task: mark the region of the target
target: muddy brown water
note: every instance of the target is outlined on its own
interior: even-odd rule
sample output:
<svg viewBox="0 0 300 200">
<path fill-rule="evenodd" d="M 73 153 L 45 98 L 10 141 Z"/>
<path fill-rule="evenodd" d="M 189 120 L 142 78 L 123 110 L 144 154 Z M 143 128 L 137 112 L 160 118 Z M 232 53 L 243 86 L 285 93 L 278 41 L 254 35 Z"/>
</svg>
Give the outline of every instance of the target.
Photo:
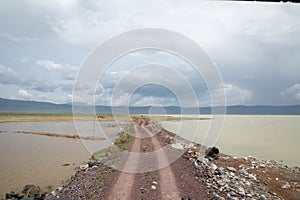
<svg viewBox="0 0 300 200">
<path fill-rule="evenodd" d="M 88 152 L 81 140 L 77 139 L 63 138 L 34 135 L 17 134 L 16 131 L 49 132 L 60 134 L 78 134 L 72 121 L 64 122 L 6 122 L 0 123 L 0 199 L 4 198 L 4 193 L 12 190 L 16 191 L 20 191 L 25 184 L 33 184 L 38 185 L 44 190 L 61 185 L 62 181 L 67 180 L 74 172 L 74 168 L 87 161 L 91 156 L 89 151 L 95 151 L 108 146 L 112 143 L 107 140 L 88 141 L 84 143 L 90 147 Z M 78 124 L 83 135 L 90 136 L 100 131 L 94 121 L 83 121 Z M 101 126 L 107 137 L 112 141 L 120 130 L 113 122 L 101 122 Z M 67 166 L 63 166 L 63 164 L 71 164 Z"/>
<path fill-rule="evenodd" d="M 216 146 L 219 146 L 221 152 L 229 155 L 240 157 L 252 155 L 260 159 L 274 160 L 278 162 L 281 162 L 292 167 L 295 166 L 300 166 L 300 158 L 299 154 L 300 146 L 300 115 L 226 115 L 223 129 L 220 133 L 220 138 L 216 142 Z M 209 128 L 211 125 L 212 120 L 184 120 L 182 121 L 165 121 L 161 123 L 164 128 L 188 140 L 203 144 L 206 136 L 209 137 Z M 192 115 L 188 117 L 196 117 L 198 116 Z M 205 114 L 200 116 L 205 118 Z M 209 114 L 207 117 L 211 117 Z"/>
</svg>

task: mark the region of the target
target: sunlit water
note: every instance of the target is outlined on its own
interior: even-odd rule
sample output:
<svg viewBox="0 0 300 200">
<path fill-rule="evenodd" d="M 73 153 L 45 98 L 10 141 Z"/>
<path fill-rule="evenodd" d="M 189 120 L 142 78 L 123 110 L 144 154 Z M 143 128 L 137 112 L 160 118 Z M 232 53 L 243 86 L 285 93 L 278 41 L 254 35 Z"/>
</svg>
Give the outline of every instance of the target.
<svg viewBox="0 0 300 200">
<path fill-rule="evenodd" d="M 13 133 L 17 131 L 40 132 L 49 132 L 63 134 L 78 134 L 73 122 L 14 122 L 0 123 L 0 199 L 4 197 L 4 193 L 12 190 L 16 191 L 20 191 L 25 184 L 33 184 L 41 186 L 44 191 L 51 185 L 56 186 L 61 185 L 62 181 L 68 179 L 74 172 L 74 168 L 87 161 L 93 152 L 106 147 L 110 145 L 120 131 L 113 122 L 101 122 L 101 126 L 109 140 L 97 141 L 85 141 L 83 143 L 77 139 L 59 138 L 35 135 L 26 135 Z M 78 123 L 78 128 L 80 131 L 80 135 L 94 135 L 100 137 L 105 137 L 100 132 L 97 122 L 89 121 L 83 121 Z M 61 166 L 66 163 L 70 164 L 70 166 Z M 88 147 L 88 151 L 85 147 L 84 144 Z"/>
<path fill-rule="evenodd" d="M 264 115 L 227 115 L 225 118 L 225 123 L 219 139 L 216 143 L 222 153 L 240 157 L 251 155 L 263 159 L 273 160 L 285 163 L 290 166 L 300 166 L 300 158 L 299 154 L 300 150 L 300 116 Z M 210 120 L 183 120 L 182 122 L 178 121 L 165 121 L 161 122 L 166 129 L 177 134 L 186 139 L 202 144 L 204 141 L 205 135 L 210 136 L 208 130 L 212 121 Z M 198 131 L 197 129 L 197 125 L 199 122 Z"/>
</svg>

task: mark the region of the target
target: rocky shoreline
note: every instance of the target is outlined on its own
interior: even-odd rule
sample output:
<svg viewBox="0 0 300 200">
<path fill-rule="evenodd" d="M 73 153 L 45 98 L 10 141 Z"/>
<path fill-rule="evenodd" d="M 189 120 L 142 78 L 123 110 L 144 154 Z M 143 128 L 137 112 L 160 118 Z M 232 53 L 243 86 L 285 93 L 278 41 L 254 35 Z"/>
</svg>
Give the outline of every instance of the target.
<svg viewBox="0 0 300 200">
<path fill-rule="evenodd" d="M 187 152 L 190 161 L 194 162 L 195 170 L 195 174 L 201 182 L 203 182 L 206 186 L 208 193 L 216 199 L 258 199 L 262 200 L 271 199 L 300 199 L 300 183 L 299 168 L 290 168 L 272 161 L 259 160 L 253 157 L 237 158 L 221 155 L 218 160 L 210 161 L 191 147 Z M 279 178 L 285 176 L 285 178 Z M 273 179 L 270 177 L 276 177 Z"/>
<path fill-rule="evenodd" d="M 163 142 L 175 148 L 184 150 L 185 153 L 179 158 L 182 162 L 186 162 L 191 167 L 189 172 L 203 187 L 206 197 L 198 199 L 232 199 L 258 199 L 262 200 L 269 199 L 300 199 L 300 171 L 299 167 L 291 168 L 280 163 L 266 160 L 259 160 L 250 156 L 243 158 L 239 158 L 233 157 L 216 152 L 210 155 L 201 145 L 192 143 L 176 136 L 163 129 L 157 137 Z M 112 185 L 119 173 L 111 166 L 106 165 L 103 161 L 91 159 L 88 163 L 77 168 L 75 175 L 68 180 L 65 185 L 57 188 L 49 194 L 43 193 L 35 187 L 31 186 L 30 192 L 24 190 L 20 193 L 8 192 L 5 199 L 20 199 L 24 198 L 39 199 L 67 198 L 78 199 L 106 199 Z M 137 191 L 140 193 L 147 191 L 145 199 L 151 199 L 151 190 L 157 190 L 157 179 L 153 182 L 149 178 L 150 182 L 149 188 L 142 188 L 146 191 Z M 182 199 L 196 199 L 198 198 L 191 198 L 187 189 L 186 196 Z M 155 174 L 149 174 L 149 177 L 155 177 Z M 93 197 L 91 194 L 97 194 Z M 140 190 L 140 188 L 135 189 Z"/>
<path fill-rule="evenodd" d="M 215 155 L 210 156 L 209 151 L 198 144 L 191 143 L 181 138 L 176 137 L 175 141 L 171 136 L 172 142 L 172 146 L 178 147 L 182 146 L 185 150 L 185 157 L 193 164 L 195 169 L 194 173 L 197 179 L 203 183 L 206 187 L 206 191 L 210 196 L 211 199 L 227 200 L 250 199 L 257 199 L 261 200 L 272 199 L 296 199 L 294 200 L 300 199 L 300 167 L 289 167 L 281 163 L 269 160 L 260 160 L 254 157 L 250 156 L 239 158 L 223 154 L 218 154 L 219 150 Z"/>
</svg>

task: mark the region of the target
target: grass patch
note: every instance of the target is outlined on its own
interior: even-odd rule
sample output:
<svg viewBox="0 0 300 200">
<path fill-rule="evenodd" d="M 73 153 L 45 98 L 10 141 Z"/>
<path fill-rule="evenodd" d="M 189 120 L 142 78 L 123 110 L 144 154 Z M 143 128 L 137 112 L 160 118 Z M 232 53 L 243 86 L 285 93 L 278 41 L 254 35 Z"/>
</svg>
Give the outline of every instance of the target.
<svg viewBox="0 0 300 200">
<path fill-rule="evenodd" d="M 128 149 L 128 148 L 132 143 L 134 139 L 133 136 L 129 135 L 128 133 L 122 132 L 119 136 L 114 143 L 119 149 L 124 150 Z"/>
<path fill-rule="evenodd" d="M 52 191 L 54 186 L 52 185 L 48 185 L 47 188 L 48 191 Z"/>
<path fill-rule="evenodd" d="M 143 144 L 142 147 L 142 151 L 145 151 L 150 150 L 151 146 L 151 144 L 147 143 L 145 144 Z"/>
<path fill-rule="evenodd" d="M 94 153 L 91 157 L 91 159 L 98 160 L 111 160 L 121 157 L 122 155 L 120 151 L 117 147 L 111 146 L 110 147 L 100 150 Z"/>
</svg>

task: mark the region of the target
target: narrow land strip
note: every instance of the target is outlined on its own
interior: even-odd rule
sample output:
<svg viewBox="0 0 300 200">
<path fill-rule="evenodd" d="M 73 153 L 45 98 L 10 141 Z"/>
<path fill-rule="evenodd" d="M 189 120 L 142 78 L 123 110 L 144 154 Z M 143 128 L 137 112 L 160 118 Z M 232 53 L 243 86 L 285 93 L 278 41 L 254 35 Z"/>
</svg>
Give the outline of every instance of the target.
<svg viewBox="0 0 300 200">
<path fill-rule="evenodd" d="M 43 136 L 54 137 L 65 138 L 74 139 L 91 140 L 105 140 L 105 138 L 98 137 L 94 136 L 83 136 L 68 134 L 62 134 L 47 132 L 35 132 L 21 131 L 17 131 L 13 133 L 22 134 L 27 134 Z"/>
<path fill-rule="evenodd" d="M 180 196 L 180 192 L 177 187 L 176 182 L 176 180 L 173 172 L 170 166 L 169 165 L 161 169 L 159 169 L 160 184 L 161 190 L 161 198 L 164 199 L 181 199 Z M 153 145 L 155 150 L 158 150 L 162 148 L 159 141 L 155 135 L 151 137 L 151 141 Z M 160 163 L 166 162 L 168 158 L 167 157 L 164 151 L 159 151 L 160 155 L 157 155 L 157 162 Z M 150 135 L 152 135 L 152 134 L 148 129 L 143 126 L 144 130 Z"/>
<path fill-rule="evenodd" d="M 126 172 L 122 171 L 120 174 L 118 179 L 116 183 L 112 189 L 108 198 L 108 199 L 112 200 L 116 200 L 131 199 L 130 197 L 131 197 L 132 186 L 134 183 L 134 178 L 135 174 L 134 173 Z M 124 169 L 133 168 L 131 167 L 138 166 L 138 161 L 134 156 L 129 154 L 128 160 L 125 164 Z M 131 152 L 139 152 L 140 150 L 141 143 L 140 139 L 135 138 L 131 148 Z M 134 127 L 134 134 L 137 132 L 136 125 Z"/>
</svg>

